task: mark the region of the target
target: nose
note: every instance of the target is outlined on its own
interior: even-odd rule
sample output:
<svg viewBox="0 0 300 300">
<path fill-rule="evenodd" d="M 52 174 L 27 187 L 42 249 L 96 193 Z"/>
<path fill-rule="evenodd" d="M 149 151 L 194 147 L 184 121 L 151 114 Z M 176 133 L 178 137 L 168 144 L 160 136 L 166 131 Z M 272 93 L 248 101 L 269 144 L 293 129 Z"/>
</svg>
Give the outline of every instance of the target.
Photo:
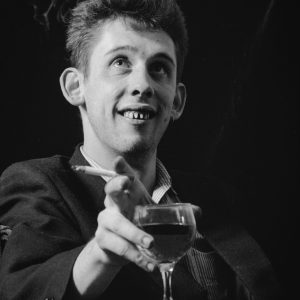
<svg viewBox="0 0 300 300">
<path fill-rule="evenodd" d="M 131 91 L 131 95 L 134 96 L 138 96 L 144 98 L 151 98 L 154 94 L 154 90 L 152 86 L 151 78 L 147 72 L 144 68 L 139 69 L 141 70 L 135 70 L 134 75 L 132 78 Z"/>
</svg>

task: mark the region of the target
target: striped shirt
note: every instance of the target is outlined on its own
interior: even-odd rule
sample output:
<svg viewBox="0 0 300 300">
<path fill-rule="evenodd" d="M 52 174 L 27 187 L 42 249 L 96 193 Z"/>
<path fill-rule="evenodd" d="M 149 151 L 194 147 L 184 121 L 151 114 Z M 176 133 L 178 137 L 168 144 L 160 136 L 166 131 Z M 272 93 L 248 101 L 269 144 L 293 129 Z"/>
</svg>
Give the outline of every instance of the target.
<svg viewBox="0 0 300 300">
<path fill-rule="evenodd" d="M 207 291 L 207 300 L 225 300 L 228 293 L 228 288 L 226 282 L 227 267 L 220 257 L 216 253 L 216 252 L 206 246 L 204 252 L 202 245 L 206 245 L 204 237 L 197 230 L 195 241 L 193 246 L 182 259 L 184 265 L 192 275 L 195 280 L 201 287 L 203 289 Z M 156 164 L 156 180 L 152 196 L 153 201 L 158 204 L 167 203 L 181 202 L 172 186 L 171 177 L 162 163 L 158 158 Z M 83 147 L 80 147 L 82 154 L 89 163 L 92 166 L 99 169 L 103 169 L 100 165 L 93 160 L 84 152 Z M 104 181 L 108 181 L 109 177 L 103 177 Z"/>
</svg>

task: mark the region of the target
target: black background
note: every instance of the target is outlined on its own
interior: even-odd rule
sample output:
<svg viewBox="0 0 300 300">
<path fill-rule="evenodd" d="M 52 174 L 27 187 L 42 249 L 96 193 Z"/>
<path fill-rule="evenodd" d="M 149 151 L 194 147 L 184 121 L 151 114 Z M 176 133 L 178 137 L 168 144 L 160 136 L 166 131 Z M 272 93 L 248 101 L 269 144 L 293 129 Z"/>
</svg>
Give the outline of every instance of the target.
<svg viewBox="0 0 300 300">
<path fill-rule="evenodd" d="M 197 170 L 217 176 L 226 182 L 235 186 L 242 194 L 240 206 L 243 210 L 245 224 L 270 257 L 285 283 L 290 287 L 292 280 L 289 274 L 292 269 L 294 258 L 291 242 L 297 237 L 295 230 L 298 213 L 295 205 L 298 197 L 299 147 L 299 74 L 296 21 L 296 7 L 289 1 L 243 0 L 223 0 L 197 1 L 179 1 L 186 15 L 190 39 L 190 49 L 183 78 L 188 90 L 188 101 L 183 118 L 170 126 L 169 133 L 163 140 L 159 150 L 160 156 L 167 165 L 193 171 Z M 2 35 L 1 39 L 2 59 L 1 106 L 0 110 L 1 146 L 0 172 L 15 161 L 58 154 L 71 154 L 76 144 L 82 140 L 81 126 L 77 110 L 65 101 L 60 90 L 58 79 L 61 72 L 68 64 L 64 50 L 64 26 L 56 20 L 55 12 L 60 1 L 48 12 L 49 27 L 41 26 L 42 16 L 34 20 L 34 12 L 42 14 L 48 10 L 50 1 L 41 1 L 37 11 L 32 5 L 40 1 L 31 0 L 1 4 Z"/>
</svg>

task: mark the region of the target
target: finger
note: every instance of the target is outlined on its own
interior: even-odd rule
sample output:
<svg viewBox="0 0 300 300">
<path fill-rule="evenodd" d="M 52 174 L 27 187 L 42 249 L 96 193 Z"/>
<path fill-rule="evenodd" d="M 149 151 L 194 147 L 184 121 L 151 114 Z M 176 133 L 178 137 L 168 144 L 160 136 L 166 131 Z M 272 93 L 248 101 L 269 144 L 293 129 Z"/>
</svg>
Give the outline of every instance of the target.
<svg viewBox="0 0 300 300">
<path fill-rule="evenodd" d="M 132 180 L 134 180 L 135 176 L 135 172 L 134 171 L 131 167 L 125 160 L 123 157 L 119 156 L 115 159 L 114 164 L 114 170 L 119 174 L 126 175 Z"/>
<path fill-rule="evenodd" d="M 105 209 L 98 216 L 98 222 L 99 226 L 116 234 L 134 244 L 139 245 L 145 248 L 151 247 L 153 243 L 153 237 L 140 229 L 131 222 L 120 213 L 115 210 Z"/>
<path fill-rule="evenodd" d="M 106 194 L 111 196 L 112 198 L 114 195 L 118 195 L 117 196 L 121 193 L 123 193 L 127 190 L 131 188 L 131 181 L 128 176 L 122 175 L 117 175 L 108 181 L 105 186 L 105 192 Z"/>
<path fill-rule="evenodd" d="M 135 176 L 135 172 L 134 171 L 131 167 L 125 160 L 122 156 L 118 156 L 114 163 L 114 170 L 119 174 L 125 175 L 128 176 L 129 180 L 128 185 L 126 188 L 127 193 L 131 193 L 132 195 L 138 202 L 146 204 L 152 204 L 154 203 L 152 199 L 147 190 L 141 181 Z"/>
<path fill-rule="evenodd" d="M 105 207 L 110 208 L 114 208 L 116 209 L 129 219 L 132 219 L 134 208 L 136 201 L 132 196 L 129 190 L 131 183 L 130 179 L 124 175 L 118 175 L 112 179 L 106 184 L 105 189 L 106 197 L 104 203 Z"/>
<path fill-rule="evenodd" d="M 116 203 L 109 197 L 105 197 L 104 202 L 105 209 L 106 208 L 113 209 L 117 209 L 115 210 L 120 211 L 120 209 Z"/>
<path fill-rule="evenodd" d="M 138 250 L 136 246 L 132 244 L 128 241 L 121 237 L 109 231 L 104 231 L 104 230 L 100 233 L 96 233 L 96 241 L 98 245 L 110 258 L 110 260 L 114 260 L 122 264 L 122 260 L 125 261 L 129 261 L 134 263 L 138 266 L 142 268 L 147 271 L 152 271 L 154 268 L 154 264 Z"/>
<path fill-rule="evenodd" d="M 115 171 L 118 173 L 122 174 L 126 174 L 131 179 L 132 183 L 132 189 L 136 191 L 139 191 L 139 198 L 142 204 L 143 203 L 153 203 L 153 201 L 147 190 L 141 181 L 135 176 L 135 172 L 125 160 L 124 158 L 120 156 L 115 161 Z"/>
</svg>

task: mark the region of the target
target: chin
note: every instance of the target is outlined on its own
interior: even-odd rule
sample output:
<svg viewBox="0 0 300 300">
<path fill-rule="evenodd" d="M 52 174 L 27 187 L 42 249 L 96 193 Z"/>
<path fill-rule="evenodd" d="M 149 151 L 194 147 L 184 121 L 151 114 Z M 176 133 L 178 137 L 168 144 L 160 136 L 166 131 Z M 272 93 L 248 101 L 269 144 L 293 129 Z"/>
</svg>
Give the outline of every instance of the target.
<svg viewBox="0 0 300 300">
<path fill-rule="evenodd" d="M 124 142 L 121 146 L 122 150 L 121 151 L 125 157 L 134 157 L 138 158 L 139 157 L 143 157 L 146 155 L 150 154 L 155 147 L 153 141 L 150 141 L 141 140 L 132 142 L 129 143 L 128 141 Z"/>
</svg>

